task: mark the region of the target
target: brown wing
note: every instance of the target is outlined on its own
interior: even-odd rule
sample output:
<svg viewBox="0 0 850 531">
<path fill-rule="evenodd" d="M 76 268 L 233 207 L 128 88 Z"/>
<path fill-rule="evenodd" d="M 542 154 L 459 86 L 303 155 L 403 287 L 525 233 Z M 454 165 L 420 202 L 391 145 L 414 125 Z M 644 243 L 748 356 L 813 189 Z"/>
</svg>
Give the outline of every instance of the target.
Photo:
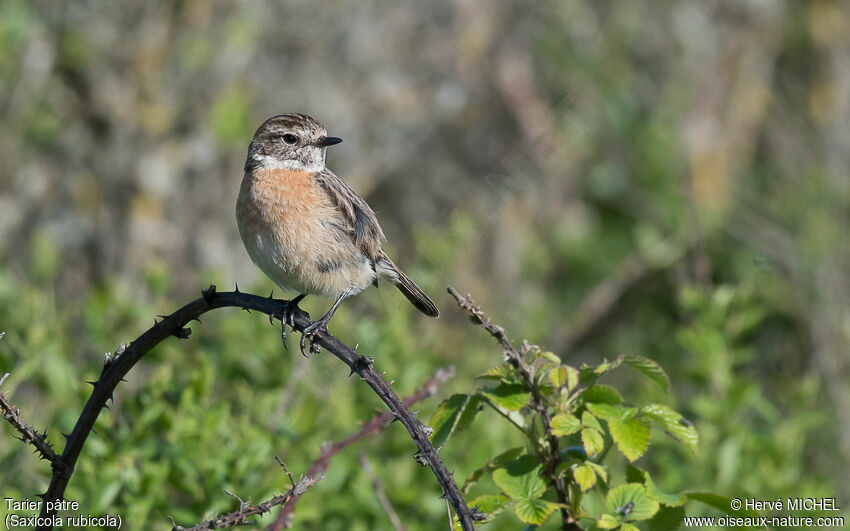
<svg viewBox="0 0 850 531">
<path fill-rule="evenodd" d="M 385 237 L 374 212 L 365 201 L 352 189 L 328 169 L 324 170 L 316 174 L 317 181 L 329 196 L 332 202 L 339 210 L 342 215 L 343 229 L 350 234 L 355 243 L 370 260 L 374 270 L 381 251 L 381 244 Z"/>
</svg>

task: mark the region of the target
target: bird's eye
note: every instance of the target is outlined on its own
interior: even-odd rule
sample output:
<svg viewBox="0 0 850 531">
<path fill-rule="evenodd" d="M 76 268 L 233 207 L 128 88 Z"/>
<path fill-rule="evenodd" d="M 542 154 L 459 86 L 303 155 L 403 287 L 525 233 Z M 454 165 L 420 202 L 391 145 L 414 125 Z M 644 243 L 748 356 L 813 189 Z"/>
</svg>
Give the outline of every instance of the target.
<svg viewBox="0 0 850 531">
<path fill-rule="evenodd" d="M 298 137 L 292 134 L 288 133 L 282 136 L 282 138 L 285 143 L 289 145 L 293 145 L 298 142 Z"/>
</svg>

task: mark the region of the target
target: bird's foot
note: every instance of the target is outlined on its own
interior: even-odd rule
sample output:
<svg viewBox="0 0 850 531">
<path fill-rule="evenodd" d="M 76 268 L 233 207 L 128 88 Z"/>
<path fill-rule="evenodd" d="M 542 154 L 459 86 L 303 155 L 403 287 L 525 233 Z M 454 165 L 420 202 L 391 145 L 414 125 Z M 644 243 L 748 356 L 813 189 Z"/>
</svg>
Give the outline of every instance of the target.
<svg viewBox="0 0 850 531">
<path fill-rule="evenodd" d="M 300 342 L 300 348 L 303 356 L 307 357 L 309 355 L 305 351 L 306 344 L 309 343 L 309 353 L 315 354 L 320 352 L 320 347 L 315 342 L 315 335 L 320 332 L 328 333 L 328 329 L 327 325 L 329 320 L 326 316 L 310 324 L 303 330 Z"/>
<path fill-rule="evenodd" d="M 288 350 L 287 340 L 286 325 L 293 329 L 294 325 L 294 316 L 296 311 L 300 309 L 298 304 L 303 297 L 303 295 L 300 296 L 288 301 L 282 301 L 283 307 L 279 313 L 269 317 L 271 323 L 275 317 L 281 321 L 281 339 L 286 350 Z"/>
</svg>

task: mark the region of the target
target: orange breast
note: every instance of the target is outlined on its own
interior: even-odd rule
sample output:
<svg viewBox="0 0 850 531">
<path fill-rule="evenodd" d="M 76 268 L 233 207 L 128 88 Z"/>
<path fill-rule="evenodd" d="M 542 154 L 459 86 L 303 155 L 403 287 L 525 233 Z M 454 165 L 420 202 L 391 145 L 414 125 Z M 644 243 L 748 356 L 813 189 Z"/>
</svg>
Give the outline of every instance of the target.
<svg viewBox="0 0 850 531">
<path fill-rule="evenodd" d="M 365 259 L 346 233 L 339 230 L 340 213 L 310 172 L 276 169 L 260 169 L 244 176 L 237 204 L 237 219 L 241 237 L 250 256 L 260 269 L 282 287 L 306 293 L 317 293 L 332 297 L 353 285 L 368 285 L 371 279 L 359 277 L 371 275 L 371 269 L 361 273 Z M 330 261 L 346 265 L 330 274 L 321 272 L 320 264 Z"/>
</svg>

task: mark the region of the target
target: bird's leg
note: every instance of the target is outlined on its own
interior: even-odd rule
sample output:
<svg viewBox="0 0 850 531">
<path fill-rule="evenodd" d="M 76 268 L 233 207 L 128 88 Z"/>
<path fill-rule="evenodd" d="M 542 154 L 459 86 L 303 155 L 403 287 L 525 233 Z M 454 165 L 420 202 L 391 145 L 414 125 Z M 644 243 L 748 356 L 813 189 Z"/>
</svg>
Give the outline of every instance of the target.
<svg viewBox="0 0 850 531">
<path fill-rule="evenodd" d="M 342 301 L 349 296 L 349 291 L 345 290 L 339 297 L 327 313 L 323 317 L 307 326 L 303 331 L 300 343 L 301 353 L 306 356 L 305 349 L 305 343 L 310 342 L 309 352 L 313 353 L 318 353 L 321 349 L 314 344 L 314 338 L 317 332 L 328 332 L 327 325 L 331 318 Z"/>
<path fill-rule="evenodd" d="M 287 336 L 286 331 L 286 326 L 289 325 L 291 329 L 294 325 L 294 314 L 298 307 L 299 302 L 305 298 L 306 294 L 302 294 L 288 301 L 284 301 L 284 306 L 279 316 L 275 316 L 280 318 L 281 322 L 281 336 L 284 347 L 288 350 L 286 339 Z"/>
</svg>

